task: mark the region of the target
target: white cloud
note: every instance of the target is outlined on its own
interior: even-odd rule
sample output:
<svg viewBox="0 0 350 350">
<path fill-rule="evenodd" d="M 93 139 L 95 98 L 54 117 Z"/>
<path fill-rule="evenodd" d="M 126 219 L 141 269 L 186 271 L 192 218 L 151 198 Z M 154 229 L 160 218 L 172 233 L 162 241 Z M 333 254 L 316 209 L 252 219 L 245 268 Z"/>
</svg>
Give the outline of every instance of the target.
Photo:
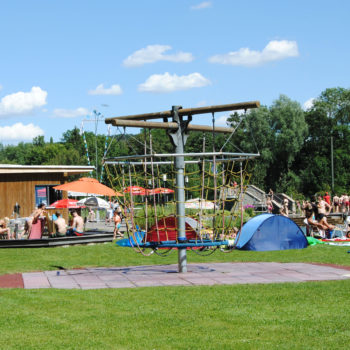
<svg viewBox="0 0 350 350">
<path fill-rule="evenodd" d="M 218 126 L 227 126 L 228 124 L 227 125 L 227 121 L 229 117 L 230 116 L 224 115 L 215 120 L 215 125 Z"/>
<path fill-rule="evenodd" d="M 0 142 L 9 141 L 9 142 L 24 141 L 30 141 L 35 137 L 39 136 L 40 135 L 44 135 L 44 131 L 38 126 L 33 125 L 32 123 L 25 125 L 21 123 L 15 123 L 14 125 L 10 126 L 8 126 L 0 127 Z"/>
<path fill-rule="evenodd" d="M 308 99 L 308 100 L 304 102 L 303 107 L 304 110 L 306 111 L 312 108 L 316 99 L 315 98 L 312 98 Z"/>
<path fill-rule="evenodd" d="M 209 62 L 239 66 L 256 66 L 264 64 L 271 61 L 275 61 L 284 59 L 290 57 L 295 57 L 299 56 L 297 41 L 292 41 L 282 40 L 280 41 L 270 41 L 262 51 L 255 51 L 248 48 L 242 48 L 237 51 L 226 53 L 228 54 L 216 55 L 209 58 Z"/>
<path fill-rule="evenodd" d="M 22 114 L 30 113 L 35 109 L 40 107 L 46 104 L 47 92 L 43 90 L 39 87 L 32 87 L 31 92 L 19 92 L 7 95 L 1 99 L 0 104 L 0 116 L 8 116 Z"/>
<path fill-rule="evenodd" d="M 123 62 L 124 66 L 131 67 L 141 66 L 145 64 L 153 63 L 159 61 L 182 62 L 189 62 L 193 61 L 194 57 L 191 53 L 180 52 L 173 54 L 165 54 L 163 53 L 173 48 L 168 45 L 149 45 L 145 48 L 143 48 L 135 52 L 126 58 Z"/>
<path fill-rule="evenodd" d="M 56 109 L 54 110 L 54 114 L 56 117 L 67 118 L 73 118 L 85 116 L 90 114 L 89 110 L 85 108 L 80 107 L 78 108 L 73 110 L 65 109 Z"/>
<path fill-rule="evenodd" d="M 111 85 L 111 87 L 109 88 L 105 88 L 103 84 L 99 84 L 94 90 L 89 90 L 88 94 L 91 95 L 118 95 L 122 94 L 122 90 L 120 86 L 121 85 L 114 84 L 116 85 Z"/>
<path fill-rule="evenodd" d="M 179 90 L 185 90 L 198 87 L 203 87 L 212 83 L 199 73 L 192 73 L 188 75 L 183 76 L 171 75 L 167 72 L 163 74 L 156 74 L 152 75 L 143 83 L 139 85 L 138 90 L 144 92 L 156 92 L 160 93 L 167 92 L 171 92 Z"/>
<path fill-rule="evenodd" d="M 191 6 L 191 10 L 201 10 L 206 8 L 210 8 L 212 6 L 212 2 L 210 1 L 205 1 L 196 5 Z"/>
</svg>

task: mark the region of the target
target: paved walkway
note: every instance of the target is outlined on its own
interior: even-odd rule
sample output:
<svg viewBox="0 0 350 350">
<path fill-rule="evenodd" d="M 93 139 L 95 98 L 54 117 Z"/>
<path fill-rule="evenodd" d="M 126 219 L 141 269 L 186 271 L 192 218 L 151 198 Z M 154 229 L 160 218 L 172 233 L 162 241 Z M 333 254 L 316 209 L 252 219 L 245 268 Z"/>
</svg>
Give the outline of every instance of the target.
<svg viewBox="0 0 350 350">
<path fill-rule="evenodd" d="M 93 268 L 39 272 L 0 276 L 0 287 L 13 287 L 31 289 L 36 288 L 85 289 L 116 288 L 126 288 L 156 286 L 174 286 L 237 284 L 295 282 L 318 281 L 350 279 L 350 269 L 346 267 L 340 267 L 301 263 L 259 263 L 224 263 L 188 264 L 188 272 L 183 274 L 177 273 L 177 265 L 160 265 L 127 267 Z"/>
</svg>

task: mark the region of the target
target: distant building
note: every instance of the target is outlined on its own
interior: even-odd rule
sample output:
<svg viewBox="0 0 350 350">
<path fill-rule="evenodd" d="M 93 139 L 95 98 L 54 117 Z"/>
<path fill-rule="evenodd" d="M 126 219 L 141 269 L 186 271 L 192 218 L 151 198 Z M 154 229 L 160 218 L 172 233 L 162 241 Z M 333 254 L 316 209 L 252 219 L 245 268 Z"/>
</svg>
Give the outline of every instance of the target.
<svg viewBox="0 0 350 350">
<path fill-rule="evenodd" d="M 15 216 L 17 211 L 19 216 L 24 217 L 29 216 L 37 205 L 44 202 L 47 206 L 59 199 L 67 198 L 67 192 L 55 191 L 53 187 L 67 182 L 68 176 L 82 174 L 90 172 L 95 168 L 92 166 L 68 166 L 46 165 L 24 165 L 0 164 L 0 218 L 7 217 L 11 218 Z M 67 209 L 64 214 L 65 218 L 68 214 Z"/>
</svg>

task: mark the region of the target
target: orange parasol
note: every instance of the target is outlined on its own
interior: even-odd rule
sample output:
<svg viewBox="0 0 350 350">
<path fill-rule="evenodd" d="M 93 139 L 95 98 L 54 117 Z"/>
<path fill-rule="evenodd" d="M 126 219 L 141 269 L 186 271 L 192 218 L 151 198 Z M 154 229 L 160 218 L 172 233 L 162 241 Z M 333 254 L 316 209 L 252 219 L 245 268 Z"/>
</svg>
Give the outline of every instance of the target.
<svg viewBox="0 0 350 350">
<path fill-rule="evenodd" d="M 57 190 L 68 191 L 72 191 L 81 192 L 89 194 L 98 194 L 108 196 L 123 196 L 123 194 L 116 192 L 112 189 L 102 184 L 97 180 L 93 178 L 89 178 L 83 177 L 76 181 L 75 181 L 61 185 L 56 186 L 53 188 Z"/>
</svg>

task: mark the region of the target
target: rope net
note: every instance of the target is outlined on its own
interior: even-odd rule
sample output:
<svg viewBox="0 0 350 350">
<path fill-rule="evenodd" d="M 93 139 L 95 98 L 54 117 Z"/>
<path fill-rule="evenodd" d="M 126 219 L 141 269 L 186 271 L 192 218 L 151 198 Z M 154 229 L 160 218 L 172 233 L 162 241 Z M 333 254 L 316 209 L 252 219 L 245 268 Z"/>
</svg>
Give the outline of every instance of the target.
<svg viewBox="0 0 350 350">
<path fill-rule="evenodd" d="M 175 155 L 170 155 L 166 159 L 148 155 L 131 157 L 120 157 L 104 160 L 105 170 L 112 187 L 118 192 L 123 194 L 119 199 L 126 225 L 128 237 L 132 246 L 139 251 L 145 248 L 159 249 L 161 247 L 172 249 L 184 244 L 188 247 L 219 246 L 228 240 L 234 240 L 241 226 L 243 213 L 242 204 L 244 193 L 251 177 L 247 170 L 248 158 L 230 159 L 220 157 L 214 153 L 209 156 L 193 157 L 185 156 L 184 182 L 184 200 L 180 201 L 177 197 L 178 187 L 176 182 L 177 174 L 175 167 Z M 185 221 L 186 241 L 179 242 L 177 206 L 185 206 Z"/>
</svg>

